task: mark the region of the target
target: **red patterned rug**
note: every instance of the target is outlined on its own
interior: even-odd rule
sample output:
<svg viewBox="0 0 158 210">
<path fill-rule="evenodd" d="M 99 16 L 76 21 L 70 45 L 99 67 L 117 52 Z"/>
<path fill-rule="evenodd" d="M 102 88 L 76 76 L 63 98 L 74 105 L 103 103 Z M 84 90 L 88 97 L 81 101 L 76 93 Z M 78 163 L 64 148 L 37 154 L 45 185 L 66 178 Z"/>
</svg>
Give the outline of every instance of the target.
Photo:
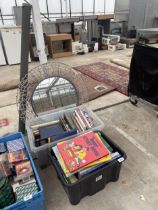
<svg viewBox="0 0 158 210">
<path fill-rule="evenodd" d="M 128 71 L 123 69 L 119 67 L 111 66 L 113 65 L 103 63 L 101 62 L 96 62 L 98 63 L 88 64 L 90 65 L 85 65 L 74 67 L 75 70 L 79 71 L 84 74 L 100 82 L 104 82 L 104 83 L 113 87 L 117 89 L 116 90 L 126 95 L 128 94 L 128 89 L 129 73 Z"/>
<path fill-rule="evenodd" d="M 115 90 L 115 88 L 111 86 L 104 83 L 105 82 L 100 82 L 84 74 L 81 74 L 81 77 L 85 85 L 87 91 L 88 101 L 90 101 L 99 97 Z"/>
</svg>

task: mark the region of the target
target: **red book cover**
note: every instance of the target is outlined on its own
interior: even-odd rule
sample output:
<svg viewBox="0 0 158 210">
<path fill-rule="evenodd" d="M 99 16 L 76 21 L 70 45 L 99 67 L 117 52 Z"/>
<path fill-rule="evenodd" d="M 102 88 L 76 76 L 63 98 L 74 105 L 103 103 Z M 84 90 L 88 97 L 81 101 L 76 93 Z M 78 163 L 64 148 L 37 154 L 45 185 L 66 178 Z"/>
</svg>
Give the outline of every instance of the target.
<svg viewBox="0 0 158 210">
<path fill-rule="evenodd" d="M 78 136 L 74 138 L 73 139 L 58 143 L 57 146 L 58 149 L 65 163 L 68 167 L 68 170 L 71 172 L 77 171 L 79 169 L 84 166 L 97 160 L 103 157 L 104 156 L 109 155 L 109 151 L 102 142 L 98 140 L 93 132 L 89 132 L 80 136 Z"/>
</svg>

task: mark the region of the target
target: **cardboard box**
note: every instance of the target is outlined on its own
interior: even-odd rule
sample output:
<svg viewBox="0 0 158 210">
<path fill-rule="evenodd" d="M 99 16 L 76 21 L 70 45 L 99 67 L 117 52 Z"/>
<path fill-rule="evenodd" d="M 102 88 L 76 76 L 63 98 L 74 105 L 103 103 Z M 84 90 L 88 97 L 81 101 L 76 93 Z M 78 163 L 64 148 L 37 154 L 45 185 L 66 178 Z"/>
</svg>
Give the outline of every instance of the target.
<svg viewBox="0 0 158 210">
<path fill-rule="evenodd" d="M 116 45 L 108 45 L 108 51 L 116 51 Z"/>
<path fill-rule="evenodd" d="M 72 54 L 72 38 L 70 34 L 51 34 L 47 36 L 48 41 L 48 45 L 49 53 L 51 58 L 57 58 L 71 56 Z"/>
</svg>

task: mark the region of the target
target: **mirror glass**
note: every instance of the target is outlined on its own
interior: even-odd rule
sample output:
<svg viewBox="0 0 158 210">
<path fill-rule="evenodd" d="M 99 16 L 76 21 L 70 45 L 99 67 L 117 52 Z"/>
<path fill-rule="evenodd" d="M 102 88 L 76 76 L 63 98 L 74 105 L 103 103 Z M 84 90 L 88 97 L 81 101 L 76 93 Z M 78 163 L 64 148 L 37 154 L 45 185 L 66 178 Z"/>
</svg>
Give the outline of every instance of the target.
<svg viewBox="0 0 158 210">
<path fill-rule="evenodd" d="M 51 77 L 53 78 L 48 78 L 40 82 L 38 86 L 36 88 L 33 94 L 32 99 L 32 106 L 35 113 L 36 114 L 37 114 L 54 109 L 73 104 L 77 104 L 77 94 L 76 90 L 72 84 L 67 80 L 63 78 L 59 77 Z"/>
</svg>

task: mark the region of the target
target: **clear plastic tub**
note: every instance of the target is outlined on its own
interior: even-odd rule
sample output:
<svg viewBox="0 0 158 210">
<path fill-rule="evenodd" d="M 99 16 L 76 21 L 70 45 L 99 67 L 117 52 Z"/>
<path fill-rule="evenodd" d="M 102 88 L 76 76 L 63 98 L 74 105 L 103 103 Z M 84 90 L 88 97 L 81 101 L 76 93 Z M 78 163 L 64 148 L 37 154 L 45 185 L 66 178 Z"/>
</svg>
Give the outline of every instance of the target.
<svg viewBox="0 0 158 210">
<path fill-rule="evenodd" d="M 73 107 L 72 105 L 70 106 L 59 109 L 57 109 L 51 112 L 40 115 L 40 116 L 30 120 L 29 122 L 28 120 L 26 127 L 28 135 L 29 142 L 31 151 L 33 152 L 38 159 L 40 168 L 44 168 L 51 164 L 50 163 L 49 154 L 51 149 L 54 142 L 49 144 L 45 144 L 41 146 L 37 147 L 35 146 L 35 142 L 32 128 L 30 127 L 41 123 L 45 123 L 59 119 L 59 117 L 62 117 L 64 113 L 72 113 L 76 108 L 75 104 Z M 86 107 L 85 105 L 78 106 L 81 110 L 85 110 L 92 119 L 93 117 L 94 122 L 94 126 L 88 130 L 87 130 L 78 134 L 82 134 L 88 131 L 93 131 L 102 130 L 104 126 L 104 124 L 98 117 L 94 112 L 87 108 Z"/>
</svg>

